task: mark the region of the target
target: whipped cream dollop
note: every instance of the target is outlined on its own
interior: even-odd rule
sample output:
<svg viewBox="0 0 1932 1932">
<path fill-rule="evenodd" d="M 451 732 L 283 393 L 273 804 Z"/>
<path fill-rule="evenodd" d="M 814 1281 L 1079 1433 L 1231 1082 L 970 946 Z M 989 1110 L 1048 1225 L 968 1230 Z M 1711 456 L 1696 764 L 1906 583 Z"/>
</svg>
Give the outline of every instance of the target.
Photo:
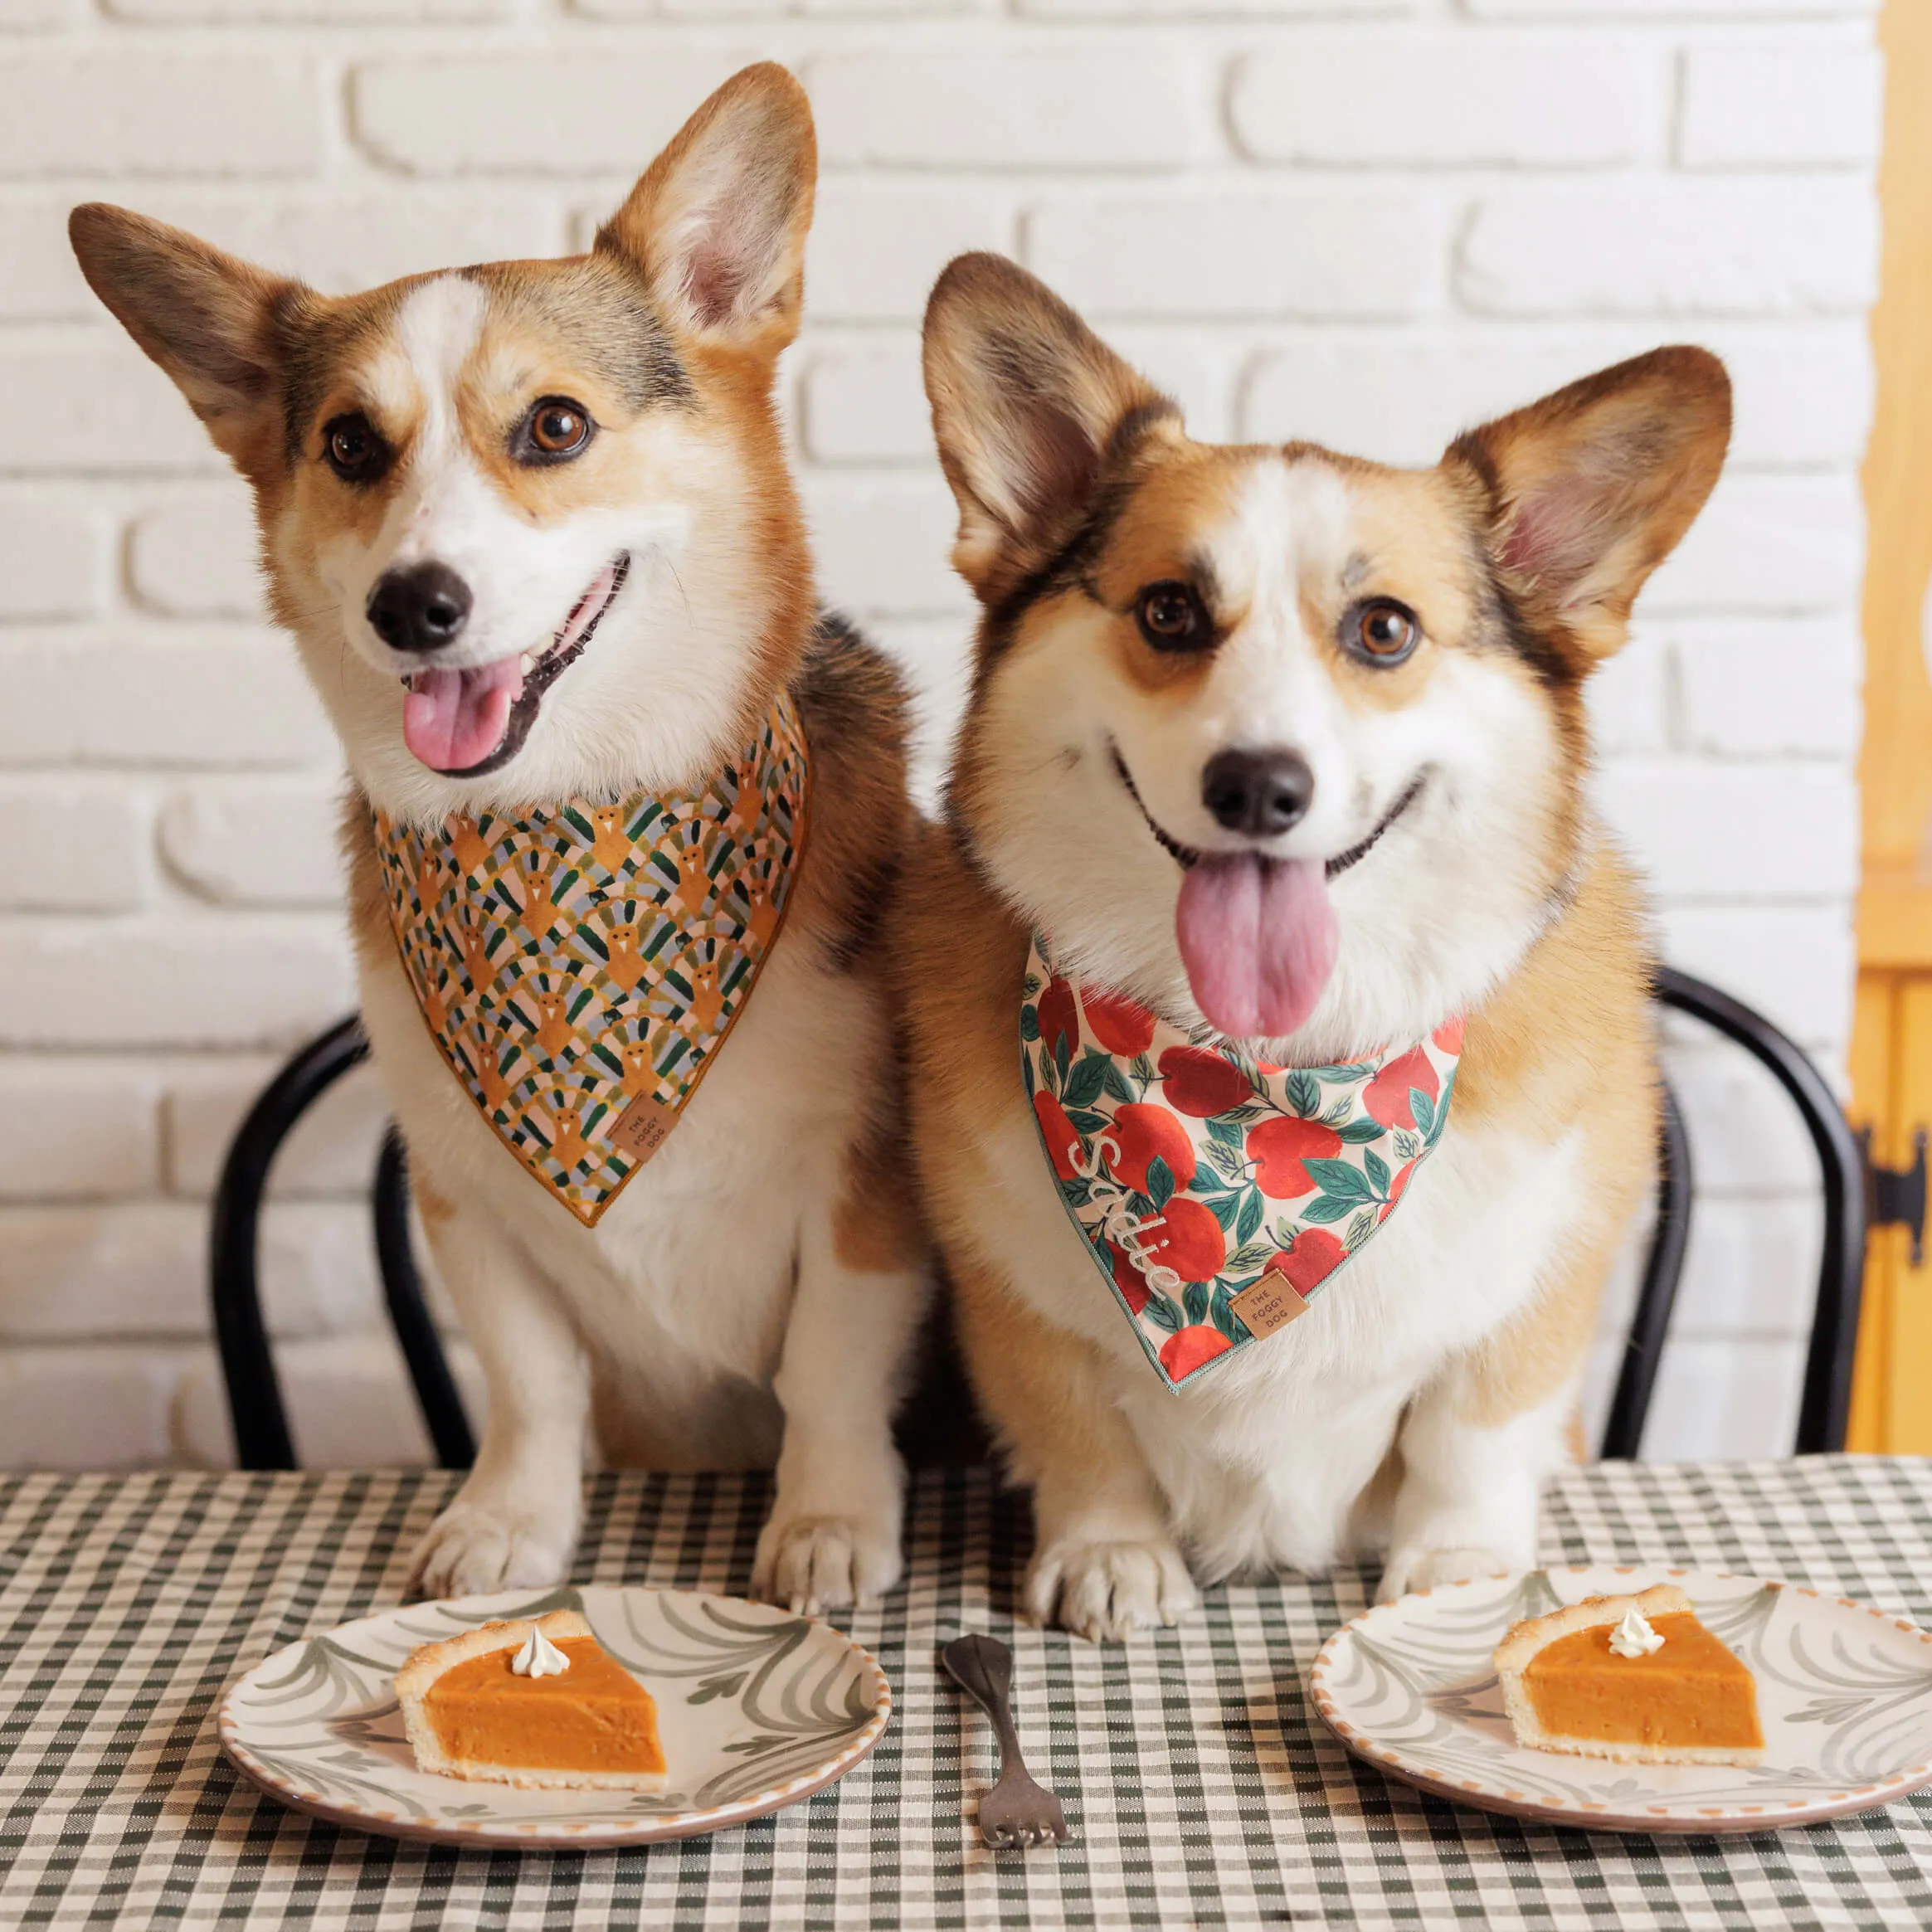
<svg viewBox="0 0 1932 1932">
<path fill-rule="evenodd" d="M 571 1667 L 571 1659 L 546 1638 L 541 1630 L 533 1626 L 528 1638 L 513 1659 L 510 1667 L 513 1674 L 535 1678 L 565 1673 Z"/>
<path fill-rule="evenodd" d="M 1611 1652 L 1627 1659 L 1651 1655 L 1662 1647 L 1666 1641 L 1633 1605 L 1627 1610 L 1608 1641 Z"/>
</svg>

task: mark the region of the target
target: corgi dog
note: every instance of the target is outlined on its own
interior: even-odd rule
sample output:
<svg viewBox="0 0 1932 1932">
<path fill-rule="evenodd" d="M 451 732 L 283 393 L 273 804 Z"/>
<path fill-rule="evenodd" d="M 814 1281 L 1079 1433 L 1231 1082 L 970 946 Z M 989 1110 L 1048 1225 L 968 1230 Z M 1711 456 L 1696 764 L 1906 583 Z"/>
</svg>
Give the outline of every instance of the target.
<svg viewBox="0 0 1932 1932">
<path fill-rule="evenodd" d="M 909 837 L 903 690 L 886 661 L 838 620 L 815 615 L 812 561 L 771 399 L 776 360 L 796 333 L 815 174 L 815 131 L 802 89 L 781 67 L 743 70 L 701 105 L 582 255 L 426 273 L 349 299 L 326 299 L 148 219 L 102 205 L 77 209 L 71 233 L 91 286 L 186 397 L 253 489 L 270 597 L 340 735 L 349 776 L 346 854 L 363 1021 L 406 1142 L 427 1238 L 486 1378 L 489 1408 L 476 1466 L 414 1556 L 413 1587 L 434 1596 L 560 1582 L 573 1555 L 586 1452 L 659 1469 L 776 1467 L 776 1499 L 756 1550 L 754 1588 L 801 1609 L 874 1599 L 898 1576 L 903 1476 L 891 1423 L 923 1299 L 919 1238 L 892 1094 L 896 1049 L 875 935 Z M 696 979 L 691 1054 L 706 1056 L 669 1133 L 591 1219 L 507 1160 L 502 1112 L 526 1092 L 524 1166 L 572 1178 L 606 1153 L 610 1120 L 667 1078 L 658 1035 L 606 1019 L 678 993 Z M 739 752 L 767 718 L 795 718 L 809 791 L 783 794 L 796 849 L 751 828 L 768 805 Z M 398 908 L 446 905 L 457 894 L 432 976 L 404 966 Z M 718 947 L 767 956 L 723 1044 Z M 576 801 L 577 831 L 528 837 L 490 874 L 501 826 Z M 743 844 L 751 918 L 723 914 L 723 869 L 692 856 L 693 815 L 713 859 Z M 666 797 L 655 858 L 624 802 Z M 386 837 L 440 856 L 386 872 Z M 610 971 L 592 989 L 581 970 L 593 928 Z M 789 880 L 780 921 L 765 882 Z"/>
<path fill-rule="evenodd" d="M 938 450 L 959 509 L 954 562 L 984 608 L 943 822 L 922 837 L 898 912 L 916 1148 L 969 1374 L 1015 1477 L 1032 1487 L 1037 1536 L 1025 1595 L 1030 1613 L 1097 1639 L 1181 1618 L 1200 1580 L 1381 1552 L 1383 1597 L 1534 1561 L 1540 1487 L 1573 1443 L 1579 1376 L 1606 1269 L 1654 1170 L 1657 1101 L 1644 918 L 1637 884 L 1589 806 L 1584 684 L 1622 641 L 1637 591 L 1686 530 L 1719 474 L 1730 431 L 1729 380 L 1703 350 L 1661 348 L 1459 437 L 1433 470 L 1398 470 L 1309 445 L 1218 447 L 1190 440 L 1176 411 L 1036 280 L 996 255 L 968 255 L 942 274 L 927 310 L 923 361 Z M 1260 1300 L 1224 1301 L 1240 1250 Z"/>
</svg>

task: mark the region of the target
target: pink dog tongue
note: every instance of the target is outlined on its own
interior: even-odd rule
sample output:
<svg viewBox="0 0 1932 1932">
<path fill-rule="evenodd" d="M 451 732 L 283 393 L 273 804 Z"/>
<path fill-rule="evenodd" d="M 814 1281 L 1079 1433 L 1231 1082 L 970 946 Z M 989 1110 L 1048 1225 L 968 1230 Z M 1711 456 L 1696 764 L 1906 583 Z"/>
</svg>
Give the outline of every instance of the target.
<svg viewBox="0 0 1932 1932">
<path fill-rule="evenodd" d="M 1275 1038 L 1294 1032 L 1312 1012 L 1332 971 L 1338 945 L 1337 928 L 1326 891 L 1324 863 L 1318 859 L 1265 860 L 1253 854 L 1202 857 L 1188 871 L 1180 890 L 1176 919 L 1178 942 L 1195 999 L 1209 1022 L 1232 1039 Z"/>
<path fill-rule="evenodd" d="M 403 733 L 409 750 L 425 765 L 442 771 L 461 771 L 484 760 L 504 738 L 511 706 L 522 692 L 524 679 L 518 658 L 510 657 L 482 667 L 459 670 L 436 669 L 417 671 L 404 703 Z"/>
</svg>

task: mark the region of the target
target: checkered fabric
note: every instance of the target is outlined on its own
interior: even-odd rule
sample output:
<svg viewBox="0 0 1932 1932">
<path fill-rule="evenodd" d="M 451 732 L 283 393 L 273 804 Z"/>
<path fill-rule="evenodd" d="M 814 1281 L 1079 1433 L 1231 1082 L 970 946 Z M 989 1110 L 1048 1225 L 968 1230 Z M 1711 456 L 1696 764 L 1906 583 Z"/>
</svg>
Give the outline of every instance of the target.
<svg viewBox="0 0 1932 1932">
<path fill-rule="evenodd" d="M 1359 1573 L 1217 1588 L 1185 1628 L 1102 1648 L 1014 1623 L 1026 1540 L 1024 1506 L 976 1473 L 924 1476 L 912 1498 L 910 1580 L 883 1609 L 849 1619 L 891 1677 L 897 1712 L 878 1751 L 836 1787 L 785 1813 L 714 1836 L 615 1853 L 460 1852 L 367 1837 L 308 1818 L 257 1795 L 219 1756 L 213 1713 L 228 1678 L 290 1640 L 397 1599 L 411 1546 L 455 1483 L 447 1474 L 16 1477 L 0 1486 L 0 1926 L 496 1927 L 1418 1926 L 1900 1929 L 1932 1924 L 1932 1793 L 1849 1821 L 1748 1837 L 1654 1839 L 1532 1827 L 1425 1797 L 1355 1761 L 1328 1736 L 1304 1697 L 1305 1675 L 1325 1635 L 1364 1606 L 1371 1584 Z M 1791 1578 L 1932 1622 L 1932 1463 L 1835 1457 L 1779 1464 L 1599 1467 L 1565 1477 L 1545 1518 L 1549 1560 L 1667 1560 Z M 766 1489 L 757 1480 L 596 1477 L 576 1579 L 745 1590 Z M 995 1856 L 976 1844 L 971 1818 L 992 1769 L 989 1727 L 937 1673 L 935 1645 L 964 1628 L 990 1628 L 1015 1645 L 1018 1718 L 1030 1762 L 1062 1793 L 1075 1836 L 1066 1848 Z"/>
</svg>

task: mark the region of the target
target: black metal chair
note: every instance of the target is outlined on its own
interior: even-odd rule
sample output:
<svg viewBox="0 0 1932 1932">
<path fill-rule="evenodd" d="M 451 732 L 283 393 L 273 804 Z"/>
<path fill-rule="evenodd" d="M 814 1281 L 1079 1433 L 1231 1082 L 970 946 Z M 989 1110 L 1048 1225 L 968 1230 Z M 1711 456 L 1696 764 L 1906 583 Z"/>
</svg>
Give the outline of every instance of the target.
<svg viewBox="0 0 1932 1932">
<path fill-rule="evenodd" d="M 1847 1425 L 1867 1217 L 1867 1177 L 1861 1147 L 1819 1070 L 1793 1042 L 1756 1011 L 1700 980 L 1667 967 L 1659 970 L 1655 994 L 1662 1005 L 1705 1023 L 1746 1050 L 1773 1073 L 1798 1109 L 1818 1155 L 1823 1175 L 1824 1222 L 1818 1282 L 1794 1447 L 1798 1454 L 1842 1449 Z M 358 1017 L 350 1016 L 299 1051 L 267 1086 L 236 1133 L 214 1200 L 211 1264 L 214 1321 L 241 1467 L 251 1469 L 294 1469 L 297 1462 L 260 1300 L 257 1256 L 260 1215 L 267 1175 L 282 1142 L 307 1107 L 369 1051 Z M 387 1308 L 430 1438 L 443 1467 L 465 1467 L 474 1459 L 474 1438 L 425 1298 L 411 1247 L 406 1153 L 392 1125 L 381 1147 L 372 1191 L 375 1240 Z M 1677 1099 L 1665 1086 L 1657 1217 L 1600 1452 L 1606 1458 L 1633 1458 L 1638 1454 L 1686 1252 L 1691 1209 L 1691 1155 Z"/>
</svg>

